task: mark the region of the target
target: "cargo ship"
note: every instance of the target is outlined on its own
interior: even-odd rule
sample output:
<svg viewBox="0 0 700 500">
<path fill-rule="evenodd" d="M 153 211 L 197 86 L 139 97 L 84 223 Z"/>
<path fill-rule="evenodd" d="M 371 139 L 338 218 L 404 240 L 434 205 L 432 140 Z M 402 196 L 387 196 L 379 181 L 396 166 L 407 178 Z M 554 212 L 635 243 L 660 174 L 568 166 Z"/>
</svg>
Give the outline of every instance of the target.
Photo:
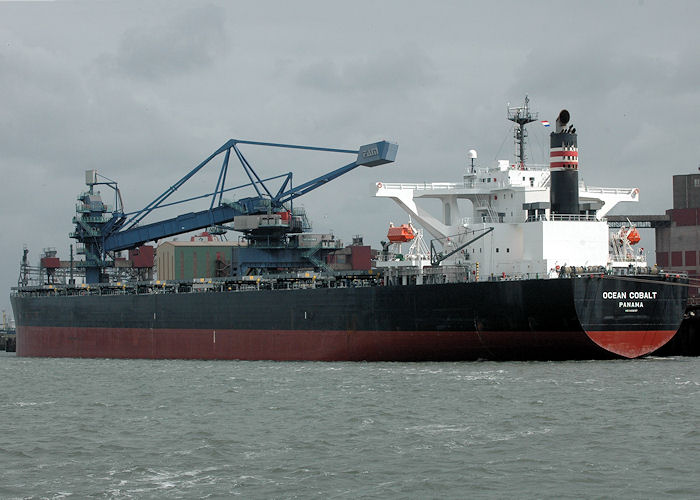
<svg viewBox="0 0 700 500">
<path fill-rule="evenodd" d="M 636 240 L 632 227 L 610 234 L 604 216 L 620 201 L 638 201 L 638 188 L 593 188 L 579 182 L 577 135 L 566 109 L 560 113 L 550 137 L 550 164 L 532 165 L 525 162 L 525 126 L 537 118 L 526 105 L 508 109 L 508 118 L 515 123 L 516 159 L 480 169 L 474 150 L 460 182 L 422 184 L 376 183 L 376 196 L 395 200 L 410 216 L 410 223 L 391 228 L 373 267 L 363 271 L 334 271 L 330 266 L 323 239 L 312 246 L 304 245 L 304 215 L 292 205 L 293 199 L 358 166 L 372 167 L 395 160 L 397 145 L 383 141 L 352 150 L 313 149 L 357 154 L 355 162 L 291 189 L 290 175 L 278 191 L 268 189 L 245 159 L 241 161 L 258 195 L 232 202 L 223 201 L 225 172 L 232 149 L 241 160 L 240 144 L 271 144 L 230 140 L 194 170 L 198 170 L 218 154 L 226 154 L 210 209 L 153 224 L 139 224 L 144 215 L 165 202 L 173 187 L 137 214 L 124 214 L 116 182 L 99 180 L 95 171 L 87 172 L 88 191 L 80 195 L 72 238 L 78 239 L 84 280 L 32 284 L 25 280 L 12 290 L 11 299 L 17 330 L 18 356 L 202 359 L 355 361 L 524 360 L 638 358 L 659 349 L 674 336 L 682 320 L 687 298 L 687 278 L 649 267 L 633 246 Z M 243 244 L 232 248 L 226 276 L 189 280 L 128 279 L 113 272 L 117 251 L 142 247 L 143 243 L 204 227 L 216 232 L 234 229 L 243 233 Z M 115 189 L 115 210 L 110 210 L 93 188 L 101 183 Z M 416 203 L 421 198 L 441 200 L 442 216 L 434 217 Z M 471 216 L 461 217 L 459 200 L 468 200 Z M 424 230 L 432 237 L 428 244 L 423 239 Z M 401 245 L 412 244 L 405 254 Z"/>
</svg>

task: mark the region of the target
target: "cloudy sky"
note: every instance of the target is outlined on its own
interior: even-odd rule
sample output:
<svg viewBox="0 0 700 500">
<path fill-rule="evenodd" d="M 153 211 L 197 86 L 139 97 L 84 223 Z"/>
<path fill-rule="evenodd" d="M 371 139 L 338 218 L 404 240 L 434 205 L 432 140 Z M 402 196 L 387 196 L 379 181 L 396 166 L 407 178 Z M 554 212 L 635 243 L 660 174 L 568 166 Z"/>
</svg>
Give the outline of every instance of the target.
<svg viewBox="0 0 700 500">
<path fill-rule="evenodd" d="M 372 169 L 360 168 L 301 199 L 318 231 L 332 230 L 345 241 L 360 233 L 376 247 L 390 221 L 405 222 L 405 216 L 388 201 L 369 197 L 375 181 L 457 181 L 463 172 L 468 149 L 478 149 L 480 165 L 513 157 L 512 130 L 505 117 L 507 103 L 519 104 L 527 93 L 540 118 L 552 120 L 566 106 L 578 131 L 582 177 L 588 185 L 640 187 L 641 203 L 619 207 L 616 213 L 661 213 L 671 206 L 671 175 L 696 171 L 700 162 L 700 29 L 700 3 L 693 1 L 542 2 L 302 1 L 294 2 L 0 2 L 0 228 L 0 286 L 6 291 L 16 283 L 22 246 L 26 244 L 35 263 L 44 247 L 55 247 L 66 260 L 77 194 L 84 189 L 84 170 L 93 169 L 119 182 L 127 212 L 141 208 L 230 138 L 355 149 L 381 138 L 400 143 L 397 163 Z M 262 176 L 293 171 L 296 184 L 352 161 L 350 157 L 334 154 L 280 153 L 252 148 L 243 150 Z M 546 134 L 532 124 L 530 160 L 544 162 Z M 212 189 L 218 173 L 215 165 L 188 189 L 193 193 Z M 0 304 L 9 311 L 7 296 Z"/>
</svg>

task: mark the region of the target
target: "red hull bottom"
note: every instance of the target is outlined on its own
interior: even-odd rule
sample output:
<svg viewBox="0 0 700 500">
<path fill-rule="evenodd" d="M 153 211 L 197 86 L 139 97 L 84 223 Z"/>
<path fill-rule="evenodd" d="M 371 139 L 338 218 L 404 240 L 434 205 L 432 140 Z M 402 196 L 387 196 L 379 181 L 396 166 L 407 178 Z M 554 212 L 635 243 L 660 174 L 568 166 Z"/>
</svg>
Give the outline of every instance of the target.
<svg viewBox="0 0 700 500">
<path fill-rule="evenodd" d="M 656 330 L 645 330 L 643 331 L 590 331 L 586 334 L 597 344 L 611 352 L 627 358 L 634 358 L 646 355 L 656 350 L 664 345 L 675 335 L 676 331 Z"/>
<path fill-rule="evenodd" d="M 125 329 L 22 326 L 17 329 L 17 356 L 112 358 L 253 360 L 308 361 L 401 361 L 499 359 L 584 359 L 620 357 L 633 358 L 647 354 L 662 346 L 674 335 L 675 331 L 644 331 L 574 332 L 568 331 L 518 332 L 350 331 L 191 330 L 173 329 Z"/>
</svg>

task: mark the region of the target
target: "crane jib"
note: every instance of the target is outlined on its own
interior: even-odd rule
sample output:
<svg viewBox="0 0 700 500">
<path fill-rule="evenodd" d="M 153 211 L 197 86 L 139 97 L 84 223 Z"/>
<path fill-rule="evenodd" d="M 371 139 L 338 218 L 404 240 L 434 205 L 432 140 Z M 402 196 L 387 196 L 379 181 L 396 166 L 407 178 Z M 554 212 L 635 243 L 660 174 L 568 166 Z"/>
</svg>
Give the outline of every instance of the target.
<svg viewBox="0 0 700 500">
<path fill-rule="evenodd" d="M 392 162 L 395 160 L 398 149 L 398 144 L 385 141 L 381 141 L 379 142 L 362 146 L 359 150 L 356 164 L 371 167 Z"/>
</svg>

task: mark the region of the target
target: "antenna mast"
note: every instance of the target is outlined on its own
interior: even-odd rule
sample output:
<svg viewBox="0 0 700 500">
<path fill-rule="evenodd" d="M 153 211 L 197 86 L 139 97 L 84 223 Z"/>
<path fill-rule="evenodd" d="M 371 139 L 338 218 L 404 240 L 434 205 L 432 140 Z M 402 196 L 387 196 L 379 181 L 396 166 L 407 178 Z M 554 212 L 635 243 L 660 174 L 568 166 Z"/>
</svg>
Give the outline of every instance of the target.
<svg viewBox="0 0 700 500">
<path fill-rule="evenodd" d="M 520 168 L 524 168 L 526 159 L 525 146 L 528 135 L 525 125 L 538 119 L 538 113 L 531 113 L 529 106 L 529 98 L 526 94 L 524 106 L 514 107 L 508 107 L 507 118 L 517 124 L 514 130 L 514 136 L 516 149 L 515 156 L 516 154 L 517 163 Z"/>
</svg>

